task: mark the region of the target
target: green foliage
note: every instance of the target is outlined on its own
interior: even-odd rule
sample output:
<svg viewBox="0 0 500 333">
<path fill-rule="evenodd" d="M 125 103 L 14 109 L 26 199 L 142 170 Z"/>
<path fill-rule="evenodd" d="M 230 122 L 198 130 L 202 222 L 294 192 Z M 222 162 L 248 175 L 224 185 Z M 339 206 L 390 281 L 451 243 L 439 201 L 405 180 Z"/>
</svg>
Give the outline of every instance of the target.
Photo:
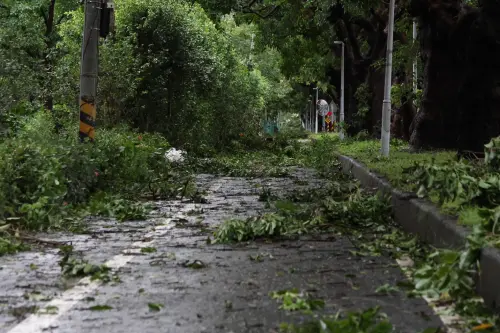
<svg viewBox="0 0 500 333">
<path fill-rule="evenodd" d="M 214 243 L 241 242 L 255 239 L 261 237 L 277 237 L 286 234 L 288 229 L 289 223 L 284 217 L 277 214 L 269 213 L 271 214 L 265 214 L 261 216 L 248 218 L 247 220 L 240 220 L 234 219 L 228 220 L 218 227 L 214 235 Z"/>
<path fill-rule="evenodd" d="M 500 147 L 500 137 L 496 137 L 498 138 L 493 138 L 489 143 L 485 145 L 485 155 L 484 160 L 485 164 L 496 170 L 500 169 L 500 155 L 498 151 Z"/>
<path fill-rule="evenodd" d="M 368 84 L 364 83 L 359 86 L 354 95 L 357 102 L 357 106 L 358 108 L 356 114 L 354 114 L 352 122 L 352 126 L 362 128 L 370 111 L 370 104 L 369 104 L 371 96 L 370 95 L 369 88 Z"/>
<path fill-rule="evenodd" d="M 150 205 L 125 199 L 115 195 L 107 195 L 101 191 L 92 196 L 87 208 L 88 212 L 93 215 L 112 217 L 114 217 L 120 221 L 131 220 L 142 220 L 146 218 L 151 209 Z"/>
<path fill-rule="evenodd" d="M 430 254 L 426 263 L 415 272 L 414 277 L 416 283 L 415 287 L 416 291 L 430 297 L 439 298 L 445 296 L 451 297 L 455 299 L 459 298 L 468 297 L 474 292 L 475 281 L 474 281 L 477 270 L 477 260 L 480 251 L 484 244 L 484 235 L 480 228 L 475 228 L 473 233 L 468 237 L 468 241 L 466 249 L 461 252 L 449 250 L 442 250 L 436 251 Z"/>
<path fill-rule="evenodd" d="M 98 265 L 92 264 L 85 260 L 73 258 L 70 258 L 61 268 L 63 276 L 68 277 L 74 277 L 79 278 L 89 276 L 91 276 L 92 280 L 101 280 L 105 282 L 108 282 L 112 280 L 112 278 L 109 274 L 110 270 L 107 266 L 103 265 Z"/>
<path fill-rule="evenodd" d="M 200 152 L 206 147 L 223 147 L 242 132 L 249 137 L 261 132 L 260 121 L 265 109 L 273 113 L 289 91 L 289 86 L 279 72 L 280 54 L 259 45 L 253 52 L 263 60 L 256 59 L 258 66 L 250 70 L 246 67 L 249 54 L 250 32 L 260 34 L 255 25 L 236 25 L 231 16 L 224 17 L 219 30 L 198 4 L 175 0 L 121 0 L 117 2 L 116 21 L 116 35 L 101 44 L 101 78 L 99 88 L 99 99 L 102 103 L 102 112 L 98 114 L 100 121 L 109 126 L 126 120 L 142 131 L 154 131 L 163 133 L 174 145 Z M 69 104 L 68 96 L 75 96 L 79 74 L 78 69 L 80 37 L 82 22 L 81 10 L 69 13 L 70 19 L 61 26 L 61 40 L 58 44 L 58 48 L 66 51 L 65 56 L 60 58 L 57 68 L 63 77 L 70 77 L 71 81 L 59 82 L 58 98 Z"/>
<path fill-rule="evenodd" d="M 164 306 L 163 304 L 157 303 L 148 303 L 148 307 L 151 311 L 155 311 L 156 312 L 161 310 Z"/>
<path fill-rule="evenodd" d="M 105 265 L 98 265 L 92 264 L 85 260 L 73 257 L 73 246 L 64 246 L 60 248 L 63 255 L 63 257 L 60 261 L 59 264 L 61 268 L 61 272 L 64 277 L 71 278 L 80 278 L 90 276 L 92 280 L 99 280 L 106 282 L 114 281 L 118 282 L 119 278 L 114 274 L 112 274 L 111 269 Z"/>
<path fill-rule="evenodd" d="M 307 293 L 299 292 L 296 288 L 291 290 L 282 290 L 273 292 L 270 294 L 271 298 L 278 300 L 282 302 L 280 308 L 289 311 L 294 311 L 301 310 L 306 312 L 310 312 L 316 310 L 324 308 L 325 304 L 323 300 L 317 299 L 312 299 Z"/>
<path fill-rule="evenodd" d="M 105 305 L 94 305 L 96 306 L 92 306 L 88 309 L 91 311 L 105 311 L 113 309 L 111 306 Z"/>
<path fill-rule="evenodd" d="M 438 304 L 454 302 L 456 312 L 465 318 L 465 326 L 472 328 L 481 325 L 488 327 L 498 325 L 498 318 L 487 311 L 480 298 L 475 295 L 475 281 L 479 272 L 478 261 L 480 252 L 487 242 L 498 244 L 498 221 L 500 217 L 497 201 L 498 197 L 496 181 L 498 170 L 495 165 L 495 153 L 487 158 L 488 164 L 453 161 L 454 154 L 447 152 L 421 153 L 417 154 L 405 151 L 407 146 L 396 141 L 392 148 L 391 159 L 387 160 L 379 156 L 379 141 L 358 141 L 350 139 L 341 142 L 333 136 L 322 136 L 316 139 L 344 154 L 352 156 L 368 165 L 371 169 L 379 172 L 393 182 L 408 189 L 420 190 L 420 194 L 430 197 L 434 201 L 454 206 L 454 212 L 461 212 L 460 222 L 472 226 L 473 230 L 464 249 L 458 251 L 444 250 L 430 250 L 422 246 L 414 239 L 403 233 L 390 223 L 389 212 L 375 209 L 375 203 L 368 205 L 359 201 L 346 205 L 342 199 L 334 200 L 326 212 L 333 216 L 344 209 L 348 212 L 355 212 L 337 222 L 336 229 L 354 236 L 350 237 L 359 241 L 359 250 L 353 251 L 353 255 L 362 256 L 371 256 L 386 253 L 397 258 L 409 256 L 415 261 L 415 270 L 411 269 L 415 287 L 413 294 L 431 296 Z M 297 200 L 315 202 L 318 194 L 298 196 Z M 355 191 L 345 185 L 338 187 L 341 193 L 349 192 L 352 197 Z M 379 292 L 392 291 L 394 287 L 386 285 L 378 289 Z M 494 148 L 495 144 L 491 143 L 486 149 Z M 338 196 L 332 191 L 332 197 Z M 428 331 L 435 332 L 435 328 Z"/>
<path fill-rule="evenodd" d="M 338 170 L 339 163 L 335 157 L 333 149 L 338 142 L 340 142 L 339 138 L 336 136 L 333 137 L 324 135 L 320 140 L 313 140 L 312 145 L 302 146 L 300 154 L 302 160 L 305 165 L 316 168 L 318 170 L 328 177 L 329 175 L 333 174 L 334 170 Z"/>
<path fill-rule="evenodd" d="M 408 168 L 406 171 L 410 176 L 410 180 L 416 184 L 418 189 L 417 194 L 422 197 L 437 196 L 439 204 L 454 203 L 457 207 L 476 206 L 480 208 L 479 215 L 485 219 L 485 226 L 489 232 L 496 233 L 499 214 L 496 209 L 500 203 L 500 174 L 496 165 L 495 144 L 497 139 L 493 139 L 486 147 L 486 154 L 485 163 L 461 161 L 444 164 L 438 164 L 433 161 L 430 163 L 417 163 L 412 167 Z"/>
<path fill-rule="evenodd" d="M 5 0 L 0 7 L 0 20 L 3 24 L 0 28 L 0 97 L 4 102 L 0 107 L 0 137 L 16 130 L 11 126 L 17 119 L 33 113 L 53 97 L 54 90 L 54 82 L 60 78 L 55 68 L 55 63 L 63 54 L 62 50 L 57 48 L 56 44 L 60 38 L 60 31 L 61 23 L 67 19 L 66 12 L 78 8 L 79 2 L 71 0 L 57 0 L 51 13 L 50 0 L 15 1 Z M 53 21 L 48 19 L 53 17 Z"/>
<path fill-rule="evenodd" d="M 245 220 L 232 219 L 226 221 L 218 227 L 214 235 L 214 243 L 241 242 L 264 238 L 293 237 L 299 235 L 318 232 L 327 230 L 347 232 L 351 232 L 356 229 L 364 230 L 373 228 L 379 231 L 385 231 L 383 225 L 390 225 L 390 210 L 388 202 L 361 190 L 355 184 L 345 180 L 338 182 L 333 182 L 328 186 L 319 190 L 310 190 L 303 193 L 290 193 L 285 200 L 279 200 L 274 203 L 277 212 L 251 217 Z M 303 205 L 294 203 L 308 198 L 316 198 L 314 203 Z M 378 233 L 373 231 L 372 235 Z M 318 198 L 325 198 L 318 201 Z"/>
<path fill-rule="evenodd" d="M 13 254 L 22 251 L 28 250 L 29 248 L 27 245 L 15 239 L 15 238 L 8 234 L 0 232 L 0 256 L 7 254 Z"/>
<path fill-rule="evenodd" d="M 282 324 L 280 328 L 280 332 L 285 333 L 388 333 L 393 332 L 393 328 L 384 314 L 379 313 L 379 308 L 371 308 L 364 311 L 350 312 L 341 317 L 339 313 L 333 317 L 323 317 L 315 320 L 303 325 L 299 326 L 291 324 Z"/>
<path fill-rule="evenodd" d="M 116 33 L 100 43 L 100 67 L 98 119 L 100 125 L 111 126 L 126 122 L 144 132 L 161 132 L 175 145 L 199 152 L 211 147 L 222 148 L 241 133 L 248 137 L 256 136 L 261 130 L 261 119 L 267 111 L 268 116 L 275 117 L 280 109 L 286 109 L 289 105 L 290 85 L 280 71 L 282 59 L 277 49 L 265 46 L 258 27 L 253 24 L 237 24 L 232 15 L 223 16 L 218 28 L 199 5 L 178 0 L 117 0 Z M 49 32 L 44 17 L 48 16 L 49 0 L 38 0 L 27 3 L 9 1 L 0 7 L 0 20 L 7 23 L 0 28 L 0 97 L 7 102 L 0 107 L 0 136 L 10 136 L 18 130 L 17 123 L 25 117 L 34 114 L 51 98 L 54 102 L 53 117 L 75 120 L 66 110 L 77 107 L 83 18 L 83 7 L 73 0 L 56 0 L 54 27 Z M 256 34 L 254 51 L 250 52 L 250 33 Z M 253 59 L 253 70 L 247 67 L 250 55 Z"/>
<path fill-rule="evenodd" d="M 375 292 L 379 294 L 384 294 L 388 295 L 392 293 L 396 293 L 399 292 L 399 288 L 392 286 L 388 284 L 384 284 L 376 289 Z"/>
<path fill-rule="evenodd" d="M 142 195 L 155 195 L 165 197 L 173 197 L 181 195 L 192 178 L 188 170 L 177 170 L 166 161 L 164 156 L 169 145 L 161 136 L 153 134 L 141 134 L 122 128 L 100 131 L 100 138 L 95 145 L 78 143 L 73 128 L 62 129 L 58 136 L 51 129 L 55 127 L 49 114 L 41 112 L 36 117 L 26 120 L 19 134 L 0 143 L 0 220 L 16 217 L 16 226 L 37 230 L 51 228 L 68 227 L 77 211 L 80 210 L 80 215 L 85 215 L 88 210 L 78 207 L 86 204 L 94 193 L 101 191 L 113 193 L 119 193 L 120 197 L 115 196 L 107 197 L 102 194 L 96 194 L 89 208 L 89 213 L 94 214 L 98 213 L 115 216 L 120 219 L 141 218 L 148 212 L 144 206 L 126 200 L 136 200 Z"/>
<path fill-rule="evenodd" d="M 490 327 L 498 324 L 498 318 L 490 315 L 486 310 L 482 302 L 475 297 L 476 279 L 480 269 L 479 264 L 480 252 L 498 231 L 498 224 L 500 217 L 499 203 L 500 195 L 498 191 L 500 175 L 497 166 L 495 148 L 497 139 L 493 139 L 485 148 L 486 156 L 484 164 L 479 162 L 451 161 L 446 164 L 428 163 L 418 163 L 407 170 L 418 189 L 418 194 L 422 197 L 434 197 L 442 205 L 453 203 L 455 212 L 462 212 L 459 221 L 472 227 L 472 233 L 468 236 L 465 248 L 459 251 L 443 250 L 437 250 L 430 254 L 426 262 L 414 274 L 416 292 L 444 301 L 453 300 L 457 304 L 456 309 L 458 313 L 468 317 L 468 326 L 481 325 L 487 323 Z"/>
<path fill-rule="evenodd" d="M 439 165 L 454 160 L 456 153 L 448 151 L 433 151 L 421 153 L 410 153 L 408 144 L 398 140 L 391 140 L 391 155 L 390 159 L 382 157 L 380 153 L 380 141 L 376 140 L 363 140 L 359 141 L 352 138 L 348 138 L 342 142 L 336 138 L 331 138 L 330 143 L 332 147 L 330 154 L 339 153 L 354 158 L 364 164 L 374 172 L 388 179 L 394 186 L 408 190 L 413 190 L 413 184 L 407 175 L 406 170 L 417 163 L 426 164 L 434 158 Z"/>
<path fill-rule="evenodd" d="M 229 176 L 250 177 L 264 177 L 268 176 L 277 177 L 282 177 L 288 175 L 291 167 L 295 165 L 295 160 L 285 155 L 279 155 L 266 151 L 260 152 L 242 152 L 230 155 L 224 154 L 208 160 L 197 161 L 195 166 L 197 171 L 217 174 L 221 174 Z"/>
<path fill-rule="evenodd" d="M 143 247 L 145 248 L 141 248 L 141 253 L 153 253 L 157 251 L 157 249 L 153 247 Z"/>
</svg>

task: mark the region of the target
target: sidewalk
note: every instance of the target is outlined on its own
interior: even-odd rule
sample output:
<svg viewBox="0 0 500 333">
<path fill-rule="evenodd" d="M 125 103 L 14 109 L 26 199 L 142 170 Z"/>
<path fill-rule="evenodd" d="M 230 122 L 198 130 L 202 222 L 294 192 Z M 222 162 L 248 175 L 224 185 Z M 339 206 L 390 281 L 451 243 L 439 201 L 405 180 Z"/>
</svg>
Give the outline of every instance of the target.
<svg viewBox="0 0 500 333">
<path fill-rule="evenodd" d="M 159 202 L 155 216 L 147 221 L 119 223 L 109 220 L 92 222 L 89 235 L 40 235 L 41 238 L 60 241 L 71 240 L 75 249 L 91 262 L 105 263 L 116 269 L 121 282 L 102 284 L 84 279 L 70 284 L 61 282 L 58 249 L 49 249 L 39 252 L 29 252 L 0 258 L 0 332 L 17 333 L 47 332 L 68 333 L 93 332 L 119 333 L 202 333 L 262 333 L 277 332 L 281 322 L 299 323 L 308 318 L 299 311 L 291 312 L 279 309 L 280 303 L 268 296 L 273 291 L 296 288 L 325 301 L 325 313 L 334 314 L 338 311 L 362 310 L 378 305 L 388 316 L 397 333 L 417 333 L 427 328 L 441 326 L 441 322 L 424 300 L 419 298 L 408 298 L 403 291 L 381 296 L 374 291 L 384 284 L 394 285 L 406 278 L 394 260 L 386 257 L 357 257 L 350 253 L 356 249 L 347 237 L 339 236 L 304 237 L 300 240 L 228 245 L 209 245 L 206 241 L 216 225 L 228 218 L 244 218 L 266 210 L 264 203 L 259 201 L 257 184 L 265 184 L 276 192 L 285 192 L 298 187 L 306 179 L 311 187 L 321 183 L 310 170 L 298 170 L 293 177 L 274 179 L 219 178 L 202 174 L 198 178 L 199 188 L 207 190 L 208 204 L 172 202 Z M 29 314 L 48 306 L 51 314 L 34 315 Z M 148 247 L 150 254 L 139 249 Z"/>
</svg>

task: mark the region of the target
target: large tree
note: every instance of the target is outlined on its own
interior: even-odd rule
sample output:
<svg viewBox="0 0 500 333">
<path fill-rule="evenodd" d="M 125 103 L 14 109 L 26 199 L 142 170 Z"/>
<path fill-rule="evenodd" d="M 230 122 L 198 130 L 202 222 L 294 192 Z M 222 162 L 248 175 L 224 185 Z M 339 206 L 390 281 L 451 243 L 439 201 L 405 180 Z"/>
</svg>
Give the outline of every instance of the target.
<svg viewBox="0 0 500 333">
<path fill-rule="evenodd" d="M 478 152 L 483 150 L 483 145 L 492 137 L 500 134 L 500 92 L 498 86 L 500 79 L 500 48 L 498 42 L 500 35 L 500 4 L 494 0 L 484 0 L 479 2 L 479 7 L 474 7 L 462 0 L 412 0 L 411 13 L 419 20 L 422 59 L 425 65 L 422 108 L 415 119 L 410 143 L 416 148 L 457 148 L 461 151 L 471 151 Z"/>
</svg>

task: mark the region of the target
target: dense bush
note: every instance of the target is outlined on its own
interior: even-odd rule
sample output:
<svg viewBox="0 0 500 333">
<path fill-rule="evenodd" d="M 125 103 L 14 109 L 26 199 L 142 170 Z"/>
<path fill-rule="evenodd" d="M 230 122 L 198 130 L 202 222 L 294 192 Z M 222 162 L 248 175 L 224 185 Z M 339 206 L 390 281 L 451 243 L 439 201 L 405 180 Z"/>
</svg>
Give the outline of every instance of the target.
<svg viewBox="0 0 500 333">
<path fill-rule="evenodd" d="M 100 130 L 100 138 L 95 145 L 79 143 L 75 129 L 62 130 L 57 136 L 53 131 L 54 124 L 50 115 L 45 112 L 40 112 L 34 117 L 25 121 L 19 135 L 5 140 L 0 146 L 0 220 L 13 219 L 23 226 L 32 229 L 56 227 L 76 208 L 85 204 L 95 192 L 119 193 L 121 197 L 139 199 L 142 194 L 153 194 L 167 196 L 175 195 L 190 179 L 188 174 L 182 175 L 175 171 L 165 159 L 165 153 L 169 145 L 161 136 L 154 134 L 139 134 L 122 127 L 109 130 Z"/>
<path fill-rule="evenodd" d="M 276 98 L 283 98 L 288 84 L 282 82 L 279 95 L 271 90 L 271 82 L 284 81 L 275 73 L 267 70 L 272 78 L 264 76 L 258 68 L 249 69 L 245 60 L 249 55 L 235 44 L 235 35 L 242 36 L 242 30 L 226 24 L 219 30 L 198 4 L 174 0 L 121 0 L 117 2 L 115 35 L 101 43 L 100 56 L 99 111 L 98 120 L 101 125 L 114 125 L 124 121 L 142 131 L 153 131 L 163 133 L 172 144 L 199 151 L 209 147 L 220 148 L 243 133 L 247 136 L 255 136 L 261 129 L 261 119 L 265 110 L 270 104 L 277 105 Z M 57 61 L 58 86 L 62 87 L 57 91 L 58 100 L 65 104 L 74 103 L 77 93 L 79 52 L 83 15 L 81 9 L 70 13 L 70 19 L 60 26 L 61 40 L 57 47 L 66 55 Z M 263 50 L 272 59 L 279 61 L 279 54 L 269 50 Z M 255 28 L 247 27 L 247 34 Z"/>
<path fill-rule="evenodd" d="M 275 118 L 280 110 L 292 109 L 295 102 L 289 81 L 281 74 L 282 56 L 275 48 L 267 47 L 256 24 L 236 22 L 233 15 L 226 15 L 213 22 L 198 3 L 178 0 L 116 0 L 116 32 L 100 42 L 100 62 L 97 121 L 100 127 L 110 127 L 125 123 L 144 132 L 160 132 L 174 145 L 201 152 L 214 148 L 221 149 L 243 133 L 247 139 L 257 136 L 262 130 L 262 121 L 265 116 Z M 16 132 L 18 120 L 31 115 L 44 108 L 52 110 L 54 119 L 68 118 L 77 109 L 83 20 L 83 6 L 71 1 L 56 1 L 54 25 L 49 29 L 45 20 L 50 9 L 48 1 L 21 3 L 10 1 L 0 9 L 0 19 L 8 25 L 0 27 L 0 97 L 7 102 L 0 106 L 0 134 L 3 138 Z M 256 35 L 253 52 L 249 48 L 252 33 Z"/>
<path fill-rule="evenodd" d="M 83 7 L 78 2 L 61 0 L 52 8 L 49 1 L 20 2 L 8 1 L 0 7 L 0 21 L 8 23 L 0 28 L 0 96 L 5 102 L 0 109 L 0 224 L 6 219 L 35 229 L 55 226 L 91 201 L 91 213 L 99 211 L 118 212 L 127 200 L 144 194 L 167 197 L 190 190 L 188 171 L 181 174 L 165 162 L 164 154 L 170 143 L 211 157 L 219 150 L 256 148 L 268 146 L 260 135 L 263 116 L 276 117 L 278 109 L 293 102 L 289 99 L 290 85 L 280 72 L 281 56 L 276 49 L 265 47 L 256 25 L 236 23 L 232 15 L 223 16 L 219 22 L 212 21 L 198 4 L 179 0 L 116 0 L 116 32 L 100 42 L 100 63 L 96 145 L 82 145 L 77 141 L 78 95 L 83 18 Z M 248 66 L 250 34 L 257 34 L 252 66 Z M 289 139 L 279 137 L 270 144 L 276 150 L 289 148 Z M 113 201 L 113 206 L 101 207 L 98 200 Z M 46 20 L 54 16 L 53 26 Z"/>
</svg>

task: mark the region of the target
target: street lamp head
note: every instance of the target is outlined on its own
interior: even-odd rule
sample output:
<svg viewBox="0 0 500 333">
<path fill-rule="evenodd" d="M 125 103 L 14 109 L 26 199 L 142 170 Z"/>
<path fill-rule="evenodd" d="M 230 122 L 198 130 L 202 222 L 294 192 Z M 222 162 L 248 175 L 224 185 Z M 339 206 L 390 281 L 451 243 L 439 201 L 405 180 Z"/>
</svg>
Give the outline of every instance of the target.
<svg viewBox="0 0 500 333">
<path fill-rule="evenodd" d="M 334 41 L 334 44 L 337 44 L 342 45 L 344 43 L 341 41 Z"/>
</svg>

